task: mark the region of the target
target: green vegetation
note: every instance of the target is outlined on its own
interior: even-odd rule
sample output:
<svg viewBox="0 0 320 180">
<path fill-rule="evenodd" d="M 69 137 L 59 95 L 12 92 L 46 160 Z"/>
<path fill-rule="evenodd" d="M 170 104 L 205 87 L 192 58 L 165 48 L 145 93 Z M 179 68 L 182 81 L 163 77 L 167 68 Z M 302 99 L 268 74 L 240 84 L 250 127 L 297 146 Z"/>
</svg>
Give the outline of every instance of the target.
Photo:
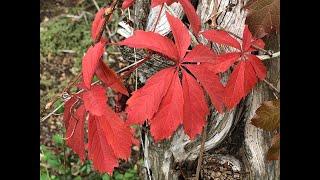
<svg viewBox="0 0 320 180">
<path fill-rule="evenodd" d="M 77 56 L 83 57 L 82 56 L 86 49 L 90 46 L 91 42 L 90 35 L 90 25 L 83 20 L 75 21 L 70 18 L 65 17 L 62 17 L 49 21 L 40 28 L 40 43 L 41 47 L 40 53 L 45 57 L 50 54 L 53 55 L 59 54 L 59 50 L 71 50 L 76 52 Z"/>
<path fill-rule="evenodd" d="M 60 135 L 54 135 L 52 139 L 56 146 L 52 149 L 43 145 L 40 146 L 40 152 L 41 150 L 40 159 L 40 176 L 41 180 L 49 180 L 70 179 L 80 180 L 84 179 L 103 180 L 112 180 L 110 179 L 119 180 L 138 180 L 137 166 L 129 168 L 126 172 L 122 173 L 116 170 L 111 178 L 108 174 L 100 174 L 92 170 L 92 164 L 88 160 L 82 163 L 77 156 L 72 151 L 72 150 L 65 145 L 65 142 Z"/>
</svg>

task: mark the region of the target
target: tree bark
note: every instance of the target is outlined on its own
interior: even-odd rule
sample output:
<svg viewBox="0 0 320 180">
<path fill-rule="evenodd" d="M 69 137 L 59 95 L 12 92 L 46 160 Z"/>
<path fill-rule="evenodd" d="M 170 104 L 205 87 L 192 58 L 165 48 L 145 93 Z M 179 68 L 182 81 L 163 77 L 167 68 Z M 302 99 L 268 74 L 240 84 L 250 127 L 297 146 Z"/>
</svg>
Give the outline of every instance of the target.
<svg viewBox="0 0 320 180">
<path fill-rule="evenodd" d="M 205 153 L 203 167 L 201 173 L 202 179 L 206 179 L 205 175 L 208 161 L 214 159 L 222 165 L 227 162 L 234 171 L 241 172 L 241 179 L 279 179 L 280 175 L 280 170 L 279 161 L 275 161 L 267 162 L 265 156 L 267 150 L 271 145 L 271 134 L 261 130 L 250 124 L 250 121 L 253 116 L 255 111 L 263 101 L 274 99 L 274 93 L 266 83 L 259 82 L 252 92 L 235 108 L 229 112 L 219 114 L 211 107 L 211 114 L 208 119 L 207 138 L 205 144 Z M 194 164 L 199 156 L 200 144 L 200 138 L 199 137 L 192 141 L 188 137 L 180 127 L 170 140 L 163 141 L 159 143 L 154 143 L 150 133 L 146 130 L 143 146 L 144 146 L 145 166 L 150 168 L 151 175 L 152 179 L 177 179 L 182 177 L 187 178 L 183 170 L 187 164 Z M 212 15 L 222 12 L 213 25 L 216 25 L 241 37 L 245 22 L 246 12 L 242 7 L 248 0 L 238 0 L 233 2 L 229 0 L 199 0 L 197 4 L 197 12 L 201 19 L 203 29 L 209 29 L 208 21 Z M 139 29 L 145 29 L 150 31 L 154 26 L 160 7 L 156 7 L 147 12 L 145 10 L 150 8 L 150 1 L 137 0 L 134 6 L 135 16 L 135 22 Z M 140 67 L 138 71 L 139 83 L 139 87 L 143 84 L 147 78 L 159 70 L 170 65 L 170 63 L 159 56 L 154 55 L 152 59 Z M 280 79 L 280 63 L 279 58 L 265 61 L 268 71 L 267 80 L 279 89 Z M 169 33 L 170 29 L 162 13 L 156 32 L 165 35 Z M 121 49 L 124 59 L 130 62 L 134 62 L 133 49 L 122 47 Z M 179 17 L 183 17 L 183 12 L 180 4 L 175 3 L 170 6 L 172 11 Z M 213 43 L 212 48 L 219 52 L 227 52 L 233 49 Z M 279 50 L 278 37 L 267 47 L 273 50 Z M 146 53 L 142 50 L 136 51 L 136 59 L 142 59 Z M 230 3 L 237 3 L 230 11 L 226 11 L 226 7 Z M 196 166 L 190 165 L 187 170 L 195 173 Z M 203 43 L 207 43 L 205 39 L 199 38 L 198 40 Z M 145 179 L 149 179 L 146 170 L 145 175 Z"/>
</svg>

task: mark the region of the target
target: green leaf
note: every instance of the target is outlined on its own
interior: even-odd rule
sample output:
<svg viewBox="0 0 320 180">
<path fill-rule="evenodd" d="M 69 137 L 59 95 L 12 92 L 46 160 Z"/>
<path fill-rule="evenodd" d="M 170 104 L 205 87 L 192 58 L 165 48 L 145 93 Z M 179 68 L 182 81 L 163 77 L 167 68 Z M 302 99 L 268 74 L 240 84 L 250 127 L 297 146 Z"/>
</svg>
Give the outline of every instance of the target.
<svg viewBox="0 0 320 180">
<path fill-rule="evenodd" d="M 273 131 L 279 128 L 280 126 L 280 101 L 278 100 L 274 101 L 266 101 L 256 110 L 255 115 L 251 121 L 251 125 L 252 124 L 255 126 L 264 130 L 271 131 Z"/>
<path fill-rule="evenodd" d="M 82 180 L 81 176 L 78 176 L 73 179 L 74 180 Z"/>
<path fill-rule="evenodd" d="M 110 176 L 108 174 L 104 174 L 102 177 L 102 180 L 111 180 Z"/>
<path fill-rule="evenodd" d="M 124 176 L 126 178 L 133 178 L 134 176 L 134 174 L 129 172 L 126 172 Z"/>
<path fill-rule="evenodd" d="M 53 140 L 56 145 L 59 146 L 63 145 L 64 140 L 63 139 L 61 135 L 57 134 L 56 133 L 53 137 Z"/>
<path fill-rule="evenodd" d="M 116 171 L 114 174 L 114 176 L 115 180 L 123 180 L 124 176 L 124 175 L 119 173 L 119 172 Z"/>
</svg>

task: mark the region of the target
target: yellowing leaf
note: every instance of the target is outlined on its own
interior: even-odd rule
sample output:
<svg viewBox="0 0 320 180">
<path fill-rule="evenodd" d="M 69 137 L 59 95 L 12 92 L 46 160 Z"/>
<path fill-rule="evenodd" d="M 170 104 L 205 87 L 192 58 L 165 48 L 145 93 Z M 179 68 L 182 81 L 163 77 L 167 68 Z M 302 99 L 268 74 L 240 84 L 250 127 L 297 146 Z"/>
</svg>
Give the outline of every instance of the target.
<svg viewBox="0 0 320 180">
<path fill-rule="evenodd" d="M 248 9 L 249 13 L 246 20 L 246 24 L 248 24 L 251 31 L 256 38 L 261 38 L 270 33 L 274 31 L 279 31 L 280 23 L 280 0 L 250 0 L 245 6 L 244 8 Z"/>
<path fill-rule="evenodd" d="M 257 127 L 265 130 L 272 131 L 280 127 L 280 101 L 278 100 L 275 101 L 265 101 L 256 111 L 256 113 L 252 120 L 251 119 L 251 124 L 255 125 Z"/>
</svg>

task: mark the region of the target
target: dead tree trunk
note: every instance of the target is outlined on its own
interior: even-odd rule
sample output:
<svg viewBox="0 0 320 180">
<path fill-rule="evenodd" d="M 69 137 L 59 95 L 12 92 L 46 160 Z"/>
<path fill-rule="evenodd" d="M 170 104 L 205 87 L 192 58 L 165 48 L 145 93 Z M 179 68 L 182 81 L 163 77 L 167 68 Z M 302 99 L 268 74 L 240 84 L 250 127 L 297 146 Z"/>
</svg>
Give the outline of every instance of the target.
<svg viewBox="0 0 320 180">
<path fill-rule="evenodd" d="M 224 162 L 228 162 L 233 171 L 240 171 L 241 179 L 279 179 L 279 161 L 269 162 L 265 160 L 265 154 L 270 146 L 271 137 L 269 133 L 261 130 L 250 124 L 250 120 L 253 116 L 255 111 L 263 101 L 275 98 L 273 92 L 266 83 L 260 82 L 254 90 L 232 111 L 220 114 L 213 110 L 207 123 L 207 138 L 205 144 L 205 155 L 201 172 L 202 178 L 206 179 L 208 172 L 209 164 L 215 162 L 220 163 L 222 168 Z M 195 172 L 195 162 L 199 155 L 200 143 L 201 137 L 191 142 L 180 127 L 171 139 L 160 143 L 155 144 L 151 136 L 147 131 L 144 135 L 144 146 L 145 166 L 149 168 L 152 175 L 152 179 L 177 179 L 180 177 L 191 177 L 185 174 L 184 169 L 188 171 Z M 197 6 L 197 12 L 201 19 L 203 29 L 208 29 L 209 25 L 207 23 L 211 16 L 222 12 L 214 24 L 241 37 L 246 16 L 246 12 L 242 8 L 247 1 L 215 0 L 199 0 L 199 2 L 194 2 Z M 150 1 L 140 0 L 136 0 L 133 13 L 136 26 L 139 29 L 151 30 L 154 26 L 160 7 L 155 7 L 148 12 L 150 5 Z M 164 67 L 168 66 L 167 61 L 162 60 L 161 57 L 154 55 L 152 59 L 139 68 L 138 73 L 140 85 L 144 83 L 145 79 Z M 279 59 L 274 59 L 265 61 L 268 71 L 267 80 L 279 89 L 280 79 L 280 64 Z M 156 29 L 156 31 L 164 35 L 169 33 L 170 29 L 163 14 Z M 121 48 L 124 59 L 131 62 L 134 62 L 133 50 L 128 48 Z M 181 7 L 179 3 L 174 3 L 169 10 L 174 11 L 177 16 L 181 17 L 184 15 Z M 118 32 L 124 36 L 129 36 L 131 32 L 130 28 L 122 24 Z M 232 50 L 226 47 L 213 44 L 212 47 L 218 52 L 226 52 Z M 269 49 L 279 50 L 278 39 L 276 38 L 273 44 L 269 45 Z M 136 59 L 140 59 L 144 56 L 143 51 L 137 51 Z M 227 7 L 231 3 L 236 4 L 231 11 L 227 11 Z M 219 173 L 213 174 L 211 172 L 212 178 Z M 207 43 L 204 39 L 200 39 L 203 43 Z M 146 171 L 144 179 L 148 179 Z M 228 179 L 221 176 L 220 179 Z"/>
</svg>

